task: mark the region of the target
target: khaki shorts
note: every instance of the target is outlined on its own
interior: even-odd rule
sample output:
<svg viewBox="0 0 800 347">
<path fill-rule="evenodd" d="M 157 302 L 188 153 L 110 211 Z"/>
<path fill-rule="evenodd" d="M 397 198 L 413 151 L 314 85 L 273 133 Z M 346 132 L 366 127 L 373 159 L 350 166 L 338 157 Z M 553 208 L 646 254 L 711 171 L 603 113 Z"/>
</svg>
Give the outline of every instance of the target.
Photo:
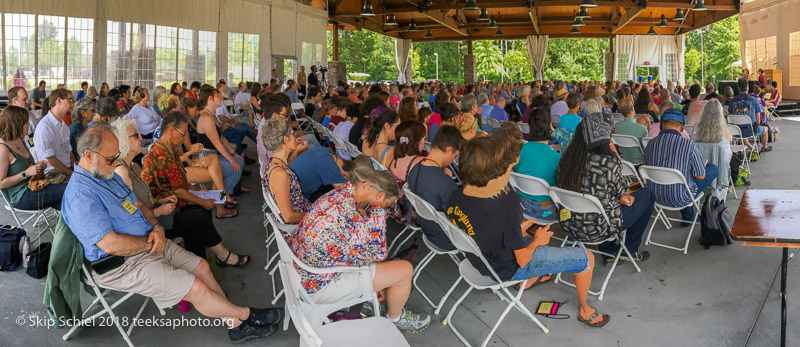
<svg viewBox="0 0 800 347">
<path fill-rule="evenodd" d="M 315 293 L 310 295 L 314 302 L 321 304 L 327 304 L 345 301 L 358 298 L 365 292 L 364 288 L 368 288 L 372 291 L 372 280 L 374 279 L 376 268 L 374 263 L 369 266 L 370 272 L 369 276 L 361 272 L 355 272 L 339 273 L 326 285 L 320 290 Z"/>
<path fill-rule="evenodd" d="M 144 253 L 126 258 L 122 266 L 101 275 L 92 272 L 93 279 L 100 285 L 116 290 L 135 293 L 152 298 L 158 307 L 162 309 L 175 305 L 186 296 L 194 282 L 195 276 L 191 273 L 200 262 L 201 258 L 175 244 L 170 240 L 166 240 L 166 245 L 163 252 L 154 254 Z"/>
</svg>

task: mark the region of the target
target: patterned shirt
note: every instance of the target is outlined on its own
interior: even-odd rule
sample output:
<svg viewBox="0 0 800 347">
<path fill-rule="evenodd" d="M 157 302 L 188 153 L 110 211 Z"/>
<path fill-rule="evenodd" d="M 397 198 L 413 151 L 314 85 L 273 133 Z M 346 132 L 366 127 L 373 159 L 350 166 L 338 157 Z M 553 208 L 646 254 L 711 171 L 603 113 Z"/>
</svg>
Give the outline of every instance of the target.
<svg viewBox="0 0 800 347">
<path fill-rule="evenodd" d="M 599 200 L 611 223 L 610 227 L 601 214 L 593 213 L 580 213 L 560 211 L 560 223 L 566 234 L 585 242 L 593 242 L 605 240 L 622 229 L 622 215 L 619 201 L 627 190 L 628 186 L 622 175 L 622 168 L 615 158 L 598 154 L 590 154 L 586 164 L 587 170 L 586 177 L 582 184 L 581 192 L 595 197 Z"/>
<path fill-rule="evenodd" d="M 174 190 L 181 189 L 188 189 L 189 187 L 184 168 L 174 152 L 168 149 L 164 143 L 159 141 L 154 144 L 144 158 L 141 176 L 145 183 L 147 183 L 155 199 L 160 199 L 171 195 Z M 178 204 L 177 208 L 181 208 L 187 203 L 181 199 Z"/>
<path fill-rule="evenodd" d="M 750 95 L 746 93 L 738 93 L 733 99 L 729 101 L 728 106 L 728 113 L 736 115 L 747 115 L 751 118 L 751 123 L 757 123 L 757 113 L 760 112 L 760 105 L 756 99 Z"/>
<path fill-rule="evenodd" d="M 682 172 L 692 192 L 691 197 L 685 187 L 681 184 L 662 185 L 654 183 L 648 180 L 647 185 L 654 193 L 658 203 L 667 206 L 676 207 L 685 206 L 692 202 L 694 196 L 697 192 L 697 187 L 694 181 L 694 177 L 705 176 L 705 164 L 697 148 L 692 141 L 684 138 L 676 130 L 666 129 L 649 142 L 645 150 L 644 161 L 646 165 L 676 169 Z"/>
<path fill-rule="evenodd" d="M 357 210 L 352 184 L 348 182 L 336 188 L 316 201 L 311 210 L 300 223 L 294 235 L 286 235 L 290 247 L 299 259 L 310 266 L 322 268 L 340 266 L 363 266 L 385 260 L 388 254 L 386 239 L 386 212 L 379 207 L 370 206 L 368 216 L 362 216 Z M 301 276 L 301 283 L 309 294 L 317 292 L 330 282 L 338 274 L 313 274 L 297 268 Z"/>
<path fill-rule="evenodd" d="M 308 212 L 311 208 L 311 203 L 304 197 L 298 177 L 294 171 L 290 168 L 284 167 L 281 164 L 270 162 L 269 167 L 263 175 L 261 181 L 262 187 L 272 198 L 274 202 L 276 199 L 274 194 L 269 187 L 269 174 L 277 167 L 281 167 L 286 171 L 289 177 L 290 185 L 289 183 L 290 198 L 293 211 L 302 212 Z"/>
</svg>

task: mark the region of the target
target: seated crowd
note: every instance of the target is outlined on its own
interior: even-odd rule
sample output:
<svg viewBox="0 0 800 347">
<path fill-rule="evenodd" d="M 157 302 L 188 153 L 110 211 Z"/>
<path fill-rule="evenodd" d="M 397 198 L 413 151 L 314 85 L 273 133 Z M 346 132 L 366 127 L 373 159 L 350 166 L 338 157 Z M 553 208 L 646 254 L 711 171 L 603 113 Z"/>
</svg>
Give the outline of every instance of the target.
<svg viewBox="0 0 800 347">
<path fill-rule="evenodd" d="M 233 93 L 222 80 L 215 87 L 194 82 L 188 88 L 176 82 L 169 90 L 157 86 L 152 97 L 146 88 L 123 85 L 113 89 L 104 84 L 99 93 L 83 90 L 77 102 L 67 88 L 56 89 L 42 101 L 48 108 L 45 116 L 29 110 L 27 91 L 19 86 L 8 91 L 11 104 L 0 113 L 0 189 L 12 207 L 27 210 L 57 208 L 81 245 L 98 284 L 151 297 L 160 309 L 188 301 L 204 316 L 228 318 L 232 342 L 267 336 L 277 331 L 284 314 L 282 309 L 246 308 L 229 302 L 206 262 L 216 258 L 216 266 L 245 268 L 252 258 L 227 249 L 212 220 L 237 217 L 240 206 L 237 198 L 250 190 L 241 185 L 241 177 L 253 174 L 244 168 L 257 162 L 244 155 L 246 137 L 257 147 L 261 188 L 277 209 L 271 212 L 283 223 L 297 226 L 293 232 L 280 231 L 293 253 L 311 267 L 357 266 L 370 268 L 370 279 L 354 273 L 316 274 L 298 268 L 302 286 L 316 303 L 332 303 L 357 297 L 365 285 L 373 289 L 383 302 L 378 313 L 368 303 L 361 307 L 362 316 L 386 316 L 401 330 L 418 333 L 430 324 L 431 316 L 407 309 L 414 266 L 409 260 L 389 257 L 387 234 L 389 216 L 400 224 L 417 223 L 429 242 L 446 251 L 456 250 L 453 242 L 436 222 L 415 217 L 402 189 L 406 186 L 472 238 L 499 279 L 542 283 L 563 272 L 573 273 L 580 306 L 577 320 L 598 328 L 611 320 L 586 302 L 595 266 L 594 252 L 581 247 L 550 247 L 551 226 L 574 240 L 598 243 L 597 250 L 614 255 L 622 246 L 611 239 L 625 231 L 623 260 L 647 261 L 651 253 L 639 247 L 656 203 L 681 209 L 682 226 L 688 226 L 696 217 L 690 202 L 718 178 L 720 167 L 736 179 L 743 173 L 742 163 L 750 158 L 733 152 L 726 118 L 730 114 L 748 115 L 753 123 L 741 127 L 742 141 L 754 154 L 768 152 L 771 131 L 759 91 L 740 78 L 737 94 L 729 100 L 711 91 L 701 98 L 699 84 L 681 88 L 673 83 L 591 82 L 478 83 L 474 85 L 414 84 L 339 85 L 326 91 L 305 81 L 289 81 L 284 92 L 274 78 L 268 85 L 241 82 Z M 552 186 L 597 197 L 605 214 L 572 212 L 556 205 L 549 195 L 535 196 L 517 192 L 509 183 L 511 172 L 538 178 Z M 624 161 L 680 170 L 689 186 L 655 184 L 632 187 L 622 173 Z M 618 147 L 612 139 L 614 134 L 652 140 L 643 148 Z M 695 143 L 718 145 L 726 160 L 705 161 Z M 306 116 L 330 130 L 336 141 L 297 120 Z M 204 183 L 221 192 L 221 202 L 198 197 Z M 467 254 L 466 258 L 483 276 L 491 272 L 479 258 Z M 27 183 L 32 177 L 50 182 L 44 189 Z M 302 97 L 307 102 L 301 110 L 292 108 Z M 603 254 L 603 264 L 611 266 L 615 259 Z M 349 148 L 336 148 L 333 142 L 348 143 Z M 171 240 L 183 238 L 183 248 Z"/>
</svg>

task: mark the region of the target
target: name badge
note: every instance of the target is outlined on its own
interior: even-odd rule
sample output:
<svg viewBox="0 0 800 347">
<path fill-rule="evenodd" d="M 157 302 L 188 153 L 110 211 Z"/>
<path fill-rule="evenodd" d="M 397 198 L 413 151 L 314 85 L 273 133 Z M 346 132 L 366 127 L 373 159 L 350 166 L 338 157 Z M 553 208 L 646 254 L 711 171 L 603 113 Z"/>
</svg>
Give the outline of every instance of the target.
<svg viewBox="0 0 800 347">
<path fill-rule="evenodd" d="M 561 209 L 560 212 L 560 221 L 564 221 L 571 218 L 571 212 L 567 209 Z"/>
<path fill-rule="evenodd" d="M 133 214 L 138 210 L 136 206 L 135 206 L 127 199 L 126 199 L 122 202 L 122 206 L 128 213 L 132 215 Z"/>
</svg>

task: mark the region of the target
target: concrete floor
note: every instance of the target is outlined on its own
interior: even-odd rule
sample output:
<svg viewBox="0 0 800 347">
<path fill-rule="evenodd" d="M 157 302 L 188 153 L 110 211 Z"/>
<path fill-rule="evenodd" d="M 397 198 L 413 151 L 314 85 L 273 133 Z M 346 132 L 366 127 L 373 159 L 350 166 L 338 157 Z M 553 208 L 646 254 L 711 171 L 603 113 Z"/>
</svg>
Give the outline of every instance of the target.
<svg viewBox="0 0 800 347">
<path fill-rule="evenodd" d="M 518 312 L 512 310 L 490 341 L 491 346 L 564 345 L 591 346 L 777 346 L 780 338 L 780 301 L 778 297 L 780 250 L 734 245 L 705 250 L 697 243 L 699 227 L 693 236 L 688 255 L 654 246 L 642 246 L 653 254 L 649 260 L 641 264 L 642 272 L 637 274 L 631 265 L 623 264 L 615 271 L 603 302 L 590 295 L 590 304 L 613 318 L 602 330 L 588 327 L 577 321 L 577 298 L 573 289 L 561 284 L 547 283 L 523 294 L 523 301 L 532 310 L 542 301 L 569 301 L 560 312 L 572 315 L 567 320 L 539 319 L 552 330 L 547 335 Z M 67 331 L 31 325 L 31 317 L 46 318 L 42 297 L 45 280 L 34 280 L 20 270 L 0 275 L 0 344 L 7 346 L 35 345 L 116 346 L 125 344 L 115 329 L 108 327 L 82 327 L 65 343 L 60 338 Z M 257 211 L 263 201 L 259 193 L 251 193 L 242 196 L 242 214 L 235 219 L 215 221 L 227 248 L 253 256 L 252 264 L 243 270 L 229 268 L 221 285 L 233 303 L 258 307 L 268 306 L 272 298 L 269 276 L 263 268 L 266 258 L 262 217 Z M 774 151 L 753 164 L 752 188 L 800 189 L 800 180 L 795 178 L 800 166 L 800 140 L 793 135 L 800 133 L 800 124 L 789 117 L 775 124 L 783 131 Z M 492 292 L 473 291 L 454 314 L 453 322 L 473 345 L 480 344 L 505 307 Z M 132 341 L 139 346 L 184 345 L 227 345 L 229 341 L 225 329 L 220 327 L 138 327 L 131 334 Z M 428 329 L 418 334 L 404 334 L 411 346 L 460 346 L 459 340 L 441 321 L 456 299 L 468 287 L 462 282 L 445 305 L 445 311 L 434 317 Z M 440 298 L 457 277 L 457 267 L 449 260 L 441 256 L 431 263 L 420 278 L 419 285 L 434 299 Z M 800 305 L 794 305 L 794 300 L 800 300 L 800 273 L 797 262 L 789 262 L 789 318 L 788 345 L 800 346 Z M 281 331 L 267 339 L 250 342 L 274 346 L 296 346 L 299 340 L 294 327 Z M 675 244 L 684 238 L 686 229 L 666 231 L 660 223 L 656 228 L 656 239 Z M 120 316 L 132 318 L 144 298 L 136 296 L 115 310 Z M 415 311 L 433 314 L 432 310 L 417 292 L 412 292 L 408 307 Z M 201 317 L 194 309 L 184 314 L 172 308 L 164 318 Z M 592 288 L 596 289 L 607 270 L 601 264 L 596 270 Z M 258 192 L 259 185 L 257 176 L 244 177 L 244 185 Z M 160 317 L 154 305 L 149 304 L 141 317 Z M 0 220 L 4 224 L 12 221 L 10 213 L 0 208 Z M 727 205 L 735 211 L 740 202 L 731 195 Z M 91 300 L 85 292 L 82 301 L 84 308 Z M 27 319 L 21 327 L 16 322 L 20 316 Z M 252 143 L 247 151 L 254 156 Z M 399 231 L 393 226 L 392 233 Z"/>
</svg>

